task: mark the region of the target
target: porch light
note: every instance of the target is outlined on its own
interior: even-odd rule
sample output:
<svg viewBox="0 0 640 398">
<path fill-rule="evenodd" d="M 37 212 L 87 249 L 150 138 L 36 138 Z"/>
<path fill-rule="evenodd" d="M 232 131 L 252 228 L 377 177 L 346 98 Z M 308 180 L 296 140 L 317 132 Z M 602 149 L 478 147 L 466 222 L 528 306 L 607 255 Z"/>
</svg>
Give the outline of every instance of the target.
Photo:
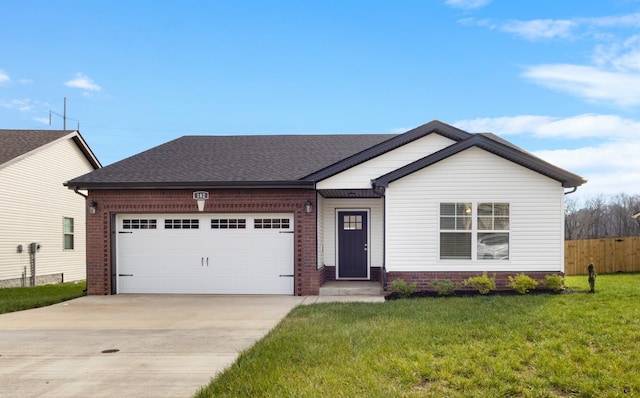
<svg viewBox="0 0 640 398">
<path fill-rule="evenodd" d="M 97 201 L 91 201 L 89 204 L 89 213 L 92 214 L 96 214 L 98 203 Z"/>
<path fill-rule="evenodd" d="M 307 213 L 311 213 L 313 209 L 313 202 L 312 204 L 311 200 L 307 200 L 304 206 L 305 206 L 305 212 Z"/>
</svg>

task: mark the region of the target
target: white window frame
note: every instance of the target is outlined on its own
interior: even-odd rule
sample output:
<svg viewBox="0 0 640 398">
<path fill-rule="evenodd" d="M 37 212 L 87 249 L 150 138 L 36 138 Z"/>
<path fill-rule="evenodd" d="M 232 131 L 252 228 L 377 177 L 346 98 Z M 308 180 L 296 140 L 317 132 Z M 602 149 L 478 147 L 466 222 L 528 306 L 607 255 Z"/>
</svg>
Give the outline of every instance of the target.
<svg viewBox="0 0 640 398">
<path fill-rule="evenodd" d="M 512 216 L 511 212 L 512 206 L 510 202 L 502 200 L 485 200 L 479 201 L 460 200 L 456 201 L 443 201 L 438 203 L 438 256 L 438 261 L 449 262 L 457 261 L 472 262 L 481 262 L 496 261 L 505 262 L 510 261 L 511 257 L 512 241 L 511 226 Z M 467 204 L 471 203 L 471 220 L 472 224 L 470 230 L 441 229 L 441 204 Z M 485 203 L 498 204 L 507 204 L 509 208 L 508 214 L 509 228 L 501 230 L 491 229 L 478 229 L 478 206 Z M 441 258 L 441 233 L 470 233 L 471 237 L 471 258 Z M 479 258 L 478 237 L 479 234 L 506 234 L 508 238 L 507 254 L 506 258 L 499 259 L 491 258 Z"/>
<path fill-rule="evenodd" d="M 75 221 L 73 217 L 63 217 L 63 250 L 68 251 L 75 250 Z M 66 239 L 69 235 L 71 239 L 71 247 L 67 247 Z M 66 223 L 67 220 L 70 220 L 70 224 L 71 230 L 67 232 Z"/>
</svg>

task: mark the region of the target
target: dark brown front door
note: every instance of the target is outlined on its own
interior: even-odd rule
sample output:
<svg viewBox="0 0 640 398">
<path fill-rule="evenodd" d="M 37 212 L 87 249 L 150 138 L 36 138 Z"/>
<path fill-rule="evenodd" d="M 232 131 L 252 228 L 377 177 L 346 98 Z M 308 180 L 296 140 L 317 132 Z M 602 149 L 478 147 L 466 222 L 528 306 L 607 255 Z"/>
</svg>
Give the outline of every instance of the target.
<svg viewBox="0 0 640 398">
<path fill-rule="evenodd" d="M 367 238 L 368 234 L 367 219 L 367 211 L 338 211 L 338 278 L 351 278 L 360 279 L 368 277 L 368 245 Z"/>
</svg>

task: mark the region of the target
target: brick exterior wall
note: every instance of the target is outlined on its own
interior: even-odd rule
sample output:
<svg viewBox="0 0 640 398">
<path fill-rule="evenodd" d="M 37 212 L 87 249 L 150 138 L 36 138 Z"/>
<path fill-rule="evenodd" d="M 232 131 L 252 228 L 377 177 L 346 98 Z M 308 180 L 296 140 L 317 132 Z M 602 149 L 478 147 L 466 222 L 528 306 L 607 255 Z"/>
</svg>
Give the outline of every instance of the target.
<svg viewBox="0 0 640 398">
<path fill-rule="evenodd" d="M 209 198 L 205 204 L 204 212 L 249 213 L 258 212 L 293 213 L 295 233 L 294 238 L 294 295 L 318 295 L 319 287 L 324 281 L 324 269 L 317 270 L 316 217 L 316 194 L 314 190 L 302 189 L 224 189 L 222 190 L 208 190 Z M 112 269 L 115 265 L 112 257 L 115 253 L 111 224 L 117 213 L 198 213 L 197 204 L 192 195 L 198 189 L 182 190 L 156 189 L 158 190 L 90 190 L 88 202 L 98 202 L 96 214 L 87 214 L 87 293 L 91 295 L 108 295 L 114 292 L 112 284 Z M 307 214 L 304 210 L 304 205 L 307 200 L 313 201 L 314 212 Z"/>
<path fill-rule="evenodd" d="M 390 287 L 391 282 L 396 279 L 402 279 L 409 283 L 417 282 L 416 291 L 423 291 L 427 290 L 434 291 L 436 290 L 428 284 L 435 279 L 441 280 L 450 280 L 455 283 L 459 283 L 471 277 L 482 275 L 482 272 L 389 272 L 387 275 L 387 283 L 385 287 L 389 293 L 392 291 Z M 547 272 L 486 272 L 489 277 L 495 276 L 496 282 L 496 290 L 508 290 L 509 276 L 513 276 L 523 273 L 535 280 L 539 282 L 543 281 L 546 275 L 555 274 L 564 276 L 564 273 L 551 271 Z M 474 287 L 466 287 L 460 286 L 460 290 L 474 290 Z"/>
</svg>

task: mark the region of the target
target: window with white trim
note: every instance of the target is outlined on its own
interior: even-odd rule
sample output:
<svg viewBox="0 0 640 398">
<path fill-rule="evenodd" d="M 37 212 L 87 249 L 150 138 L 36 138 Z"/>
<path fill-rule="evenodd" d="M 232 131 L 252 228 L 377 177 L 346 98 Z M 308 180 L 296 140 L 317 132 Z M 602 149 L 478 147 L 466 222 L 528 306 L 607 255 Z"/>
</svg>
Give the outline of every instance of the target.
<svg viewBox="0 0 640 398">
<path fill-rule="evenodd" d="M 74 250 L 74 219 L 69 217 L 63 217 L 63 246 L 64 250 Z"/>
<path fill-rule="evenodd" d="M 471 250 L 472 226 L 472 203 L 440 203 L 440 259 L 471 259 L 472 254 Z"/>
<path fill-rule="evenodd" d="M 445 260 L 454 259 L 477 260 L 508 260 L 510 247 L 510 208 L 509 203 L 499 202 L 482 202 L 478 203 L 466 202 L 440 203 L 440 259 Z"/>
</svg>

